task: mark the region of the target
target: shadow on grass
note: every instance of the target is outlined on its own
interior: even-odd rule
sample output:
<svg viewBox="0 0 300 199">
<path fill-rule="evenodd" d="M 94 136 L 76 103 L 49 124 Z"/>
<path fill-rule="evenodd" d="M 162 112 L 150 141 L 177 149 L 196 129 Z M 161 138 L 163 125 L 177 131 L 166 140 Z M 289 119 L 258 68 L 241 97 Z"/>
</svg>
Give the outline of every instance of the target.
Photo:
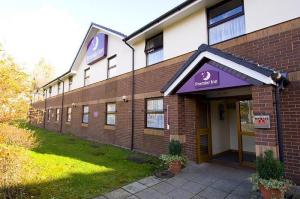
<svg viewBox="0 0 300 199">
<path fill-rule="evenodd" d="M 18 127 L 29 129 L 33 131 L 39 142 L 39 146 L 31 150 L 31 154 L 38 170 L 34 175 L 23 184 L 28 192 L 36 198 L 92 198 L 136 180 L 151 175 L 155 166 L 157 159 L 153 157 L 134 153 L 130 151 L 107 145 L 100 144 L 80 139 L 71 135 L 59 134 L 43 129 L 34 127 L 24 123 L 19 123 Z M 133 155 L 142 156 L 148 161 L 138 164 L 128 160 L 128 157 Z"/>
</svg>

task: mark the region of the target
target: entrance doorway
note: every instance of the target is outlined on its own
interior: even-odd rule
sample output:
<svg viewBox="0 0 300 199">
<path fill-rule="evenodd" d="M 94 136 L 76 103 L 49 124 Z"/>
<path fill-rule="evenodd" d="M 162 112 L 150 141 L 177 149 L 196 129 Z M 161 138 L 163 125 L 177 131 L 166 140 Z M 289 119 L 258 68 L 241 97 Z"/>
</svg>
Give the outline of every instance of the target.
<svg viewBox="0 0 300 199">
<path fill-rule="evenodd" d="M 197 163 L 211 161 L 211 160 L 229 163 L 237 163 L 244 165 L 254 166 L 254 162 L 256 158 L 255 151 L 255 137 L 253 125 L 253 117 L 252 102 L 251 100 L 225 99 L 218 99 L 214 100 L 198 100 L 197 107 L 196 123 L 197 137 L 196 141 L 197 149 Z"/>
</svg>

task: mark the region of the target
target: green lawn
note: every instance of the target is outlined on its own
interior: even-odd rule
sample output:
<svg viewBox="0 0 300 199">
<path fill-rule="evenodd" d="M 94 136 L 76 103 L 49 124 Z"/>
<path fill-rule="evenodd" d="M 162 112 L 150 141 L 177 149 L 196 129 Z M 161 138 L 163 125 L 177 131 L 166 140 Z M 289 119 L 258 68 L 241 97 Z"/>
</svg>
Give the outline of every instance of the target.
<svg viewBox="0 0 300 199">
<path fill-rule="evenodd" d="M 83 140 L 70 135 L 61 135 L 57 133 L 33 127 L 26 126 L 34 131 L 39 141 L 39 146 L 35 149 L 26 151 L 32 160 L 31 165 L 26 165 L 24 178 L 22 181 L 28 192 L 36 198 L 43 198 L 47 199 L 52 198 L 92 198 L 149 175 L 151 175 L 155 166 L 156 158 L 130 152 L 130 151 L 111 146 L 99 144 L 92 142 Z M 127 156 L 139 156 L 146 157 L 147 163 L 139 164 L 127 160 Z"/>
</svg>

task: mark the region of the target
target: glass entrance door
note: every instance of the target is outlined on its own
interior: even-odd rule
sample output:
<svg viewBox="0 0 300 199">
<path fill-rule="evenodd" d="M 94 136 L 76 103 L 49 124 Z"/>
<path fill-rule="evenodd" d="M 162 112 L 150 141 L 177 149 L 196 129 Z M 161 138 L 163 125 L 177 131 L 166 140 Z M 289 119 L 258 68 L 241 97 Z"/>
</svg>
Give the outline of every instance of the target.
<svg viewBox="0 0 300 199">
<path fill-rule="evenodd" d="M 198 102 L 197 105 L 196 125 L 196 129 L 197 139 L 196 138 L 197 144 L 197 161 L 198 163 L 205 162 L 211 159 L 212 154 L 211 143 L 212 143 L 211 138 L 210 114 L 210 110 L 209 103 L 203 102 Z"/>
<path fill-rule="evenodd" d="M 256 159 L 255 146 L 255 137 L 253 119 L 253 115 L 252 100 L 244 100 L 242 101 L 238 101 L 236 107 L 237 105 L 237 116 L 238 120 L 237 121 L 238 137 L 239 159 L 240 163 L 253 166 Z"/>
</svg>

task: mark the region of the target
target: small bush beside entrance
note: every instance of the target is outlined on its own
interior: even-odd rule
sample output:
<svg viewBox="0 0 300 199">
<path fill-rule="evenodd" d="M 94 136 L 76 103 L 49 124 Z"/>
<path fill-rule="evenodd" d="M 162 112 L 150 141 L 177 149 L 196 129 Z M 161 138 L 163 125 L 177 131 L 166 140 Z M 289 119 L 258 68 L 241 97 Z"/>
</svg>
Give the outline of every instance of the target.
<svg viewBox="0 0 300 199">
<path fill-rule="evenodd" d="M 283 163 L 273 157 L 273 151 L 269 150 L 265 151 L 264 155 L 262 155 L 257 158 L 256 165 L 257 173 L 253 175 L 252 174 L 251 180 L 254 185 L 255 189 L 259 189 L 264 199 L 280 199 L 284 198 L 284 194 L 287 192 L 291 185 L 291 181 L 284 179 L 284 168 Z"/>
</svg>

